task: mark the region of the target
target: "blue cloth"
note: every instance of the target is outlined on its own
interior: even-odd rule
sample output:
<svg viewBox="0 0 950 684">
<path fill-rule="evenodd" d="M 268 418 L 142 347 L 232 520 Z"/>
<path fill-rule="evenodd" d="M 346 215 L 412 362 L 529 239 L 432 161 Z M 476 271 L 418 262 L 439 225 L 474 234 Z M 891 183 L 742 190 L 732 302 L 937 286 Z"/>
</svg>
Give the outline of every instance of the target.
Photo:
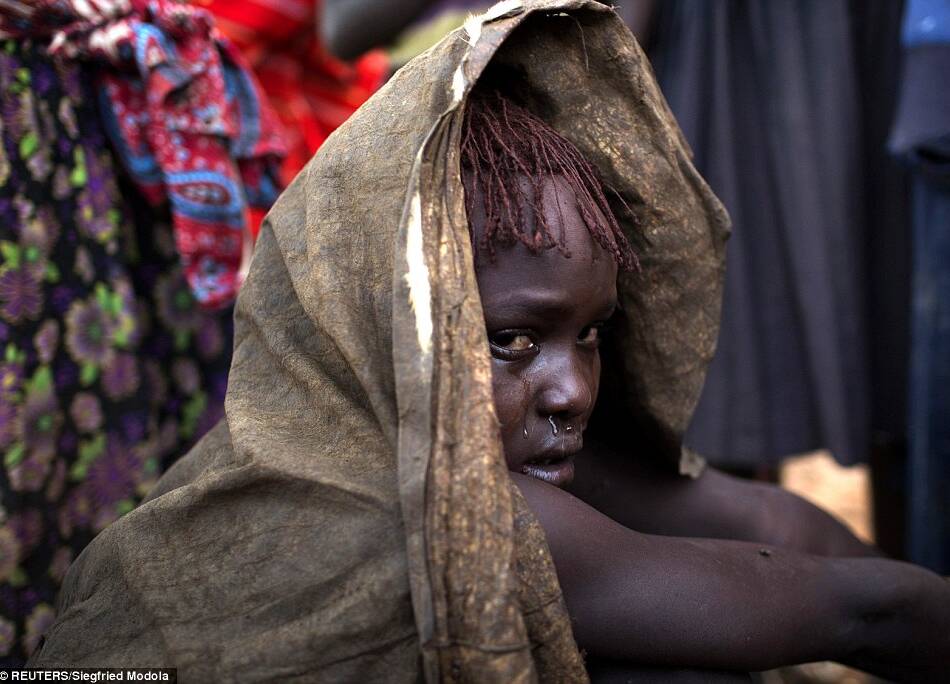
<svg viewBox="0 0 950 684">
<path fill-rule="evenodd" d="M 950 0 L 908 0 L 903 23 L 902 42 L 908 47 L 930 44 L 950 43 Z"/>
</svg>

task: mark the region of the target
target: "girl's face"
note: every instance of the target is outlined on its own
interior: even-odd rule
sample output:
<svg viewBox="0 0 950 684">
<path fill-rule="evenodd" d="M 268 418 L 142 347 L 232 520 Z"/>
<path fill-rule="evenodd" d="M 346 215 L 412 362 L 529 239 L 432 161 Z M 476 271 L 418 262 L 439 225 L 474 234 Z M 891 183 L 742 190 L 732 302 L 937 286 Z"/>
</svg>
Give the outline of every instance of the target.
<svg viewBox="0 0 950 684">
<path fill-rule="evenodd" d="M 617 267 L 613 259 L 591 237 L 577 209 L 573 193 L 564 180 L 554 178 L 544 183 L 543 210 L 554 235 L 560 235 L 571 255 L 568 259 L 556 247 L 534 254 L 523 245 L 497 246 L 494 260 L 480 253 L 477 277 L 491 351 L 494 398 L 509 470 L 524 473 L 560 487 L 569 484 L 574 474 L 573 456 L 583 447 L 583 435 L 597 398 L 600 372 L 599 344 L 602 328 L 617 306 Z M 480 242 L 485 226 L 476 212 L 471 218 L 475 239 Z"/>
</svg>

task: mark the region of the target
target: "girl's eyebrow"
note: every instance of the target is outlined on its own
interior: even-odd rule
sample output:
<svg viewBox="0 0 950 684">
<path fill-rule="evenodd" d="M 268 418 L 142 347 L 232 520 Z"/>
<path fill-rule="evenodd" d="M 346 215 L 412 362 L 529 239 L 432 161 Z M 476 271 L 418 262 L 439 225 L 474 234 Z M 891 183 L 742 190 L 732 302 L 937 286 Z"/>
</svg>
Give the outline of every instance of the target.
<svg viewBox="0 0 950 684">
<path fill-rule="evenodd" d="M 522 315 L 528 312 L 542 316 L 553 316 L 571 313 L 574 308 L 569 302 L 557 296 L 539 290 L 516 290 L 488 303 L 493 314 L 503 316 L 509 314 Z M 617 300 L 614 296 L 598 313 L 598 318 L 607 319 L 611 317 L 618 308 Z M 483 302 L 483 306 L 487 303 Z"/>
<path fill-rule="evenodd" d="M 562 314 L 573 310 L 571 304 L 555 294 L 533 289 L 516 289 L 494 299 L 488 303 L 493 312 L 502 314 L 509 313 L 521 314 L 529 309 L 532 313 L 549 314 Z"/>
</svg>

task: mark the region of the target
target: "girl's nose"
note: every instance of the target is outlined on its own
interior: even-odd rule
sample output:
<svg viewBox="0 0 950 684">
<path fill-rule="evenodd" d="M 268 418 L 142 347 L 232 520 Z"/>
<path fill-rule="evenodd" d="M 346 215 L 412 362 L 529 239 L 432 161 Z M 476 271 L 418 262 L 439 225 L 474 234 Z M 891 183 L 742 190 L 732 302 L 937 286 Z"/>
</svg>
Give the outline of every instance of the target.
<svg viewBox="0 0 950 684">
<path fill-rule="evenodd" d="M 544 416 L 552 416 L 568 419 L 583 415 L 588 408 L 593 396 L 593 368 L 587 368 L 588 363 L 572 354 L 566 354 L 545 365 L 539 384 L 541 389 L 536 410 Z"/>
</svg>

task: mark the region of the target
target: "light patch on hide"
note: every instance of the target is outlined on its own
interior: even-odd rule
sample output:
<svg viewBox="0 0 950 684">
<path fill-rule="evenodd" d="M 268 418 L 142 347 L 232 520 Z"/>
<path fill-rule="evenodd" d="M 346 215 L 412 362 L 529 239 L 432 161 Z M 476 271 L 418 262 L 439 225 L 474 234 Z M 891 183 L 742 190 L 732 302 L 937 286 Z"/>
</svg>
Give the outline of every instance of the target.
<svg viewBox="0 0 950 684">
<path fill-rule="evenodd" d="M 421 198 L 417 191 L 411 200 L 407 232 L 406 255 L 408 271 L 405 277 L 409 290 L 409 301 L 415 316 L 416 329 L 419 346 L 424 354 L 428 354 L 431 350 L 433 327 L 431 309 L 431 295 L 429 273 L 425 260 L 422 233 Z"/>
<path fill-rule="evenodd" d="M 520 14 L 524 8 L 522 0 L 501 0 L 480 15 L 475 15 L 471 16 L 464 22 L 463 27 L 468 37 L 467 42 L 473 47 L 480 37 L 482 24 L 515 15 Z"/>
<path fill-rule="evenodd" d="M 482 17 L 479 15 L 472 15 L 463 23 L 463 28 L 467 36 L 467 41 L 470 46 L 474 46 L 480 36 L 481 31 Z"/>
<path fill-rule="evenodd" d="M 523 2 L 520 0 L 502 0 L 486 10 L 482 16 L 482 22 L 489 22 L 498 19 L 520 13 L 523 9 Z"/>
<path fill-rule="evenodd" d="M 466 85 L 463 70 L 463 66 L 461 63 L 454 72 L 452 82 L 453 105 L 460 103 L 464 95 Z"/>
</svg>

